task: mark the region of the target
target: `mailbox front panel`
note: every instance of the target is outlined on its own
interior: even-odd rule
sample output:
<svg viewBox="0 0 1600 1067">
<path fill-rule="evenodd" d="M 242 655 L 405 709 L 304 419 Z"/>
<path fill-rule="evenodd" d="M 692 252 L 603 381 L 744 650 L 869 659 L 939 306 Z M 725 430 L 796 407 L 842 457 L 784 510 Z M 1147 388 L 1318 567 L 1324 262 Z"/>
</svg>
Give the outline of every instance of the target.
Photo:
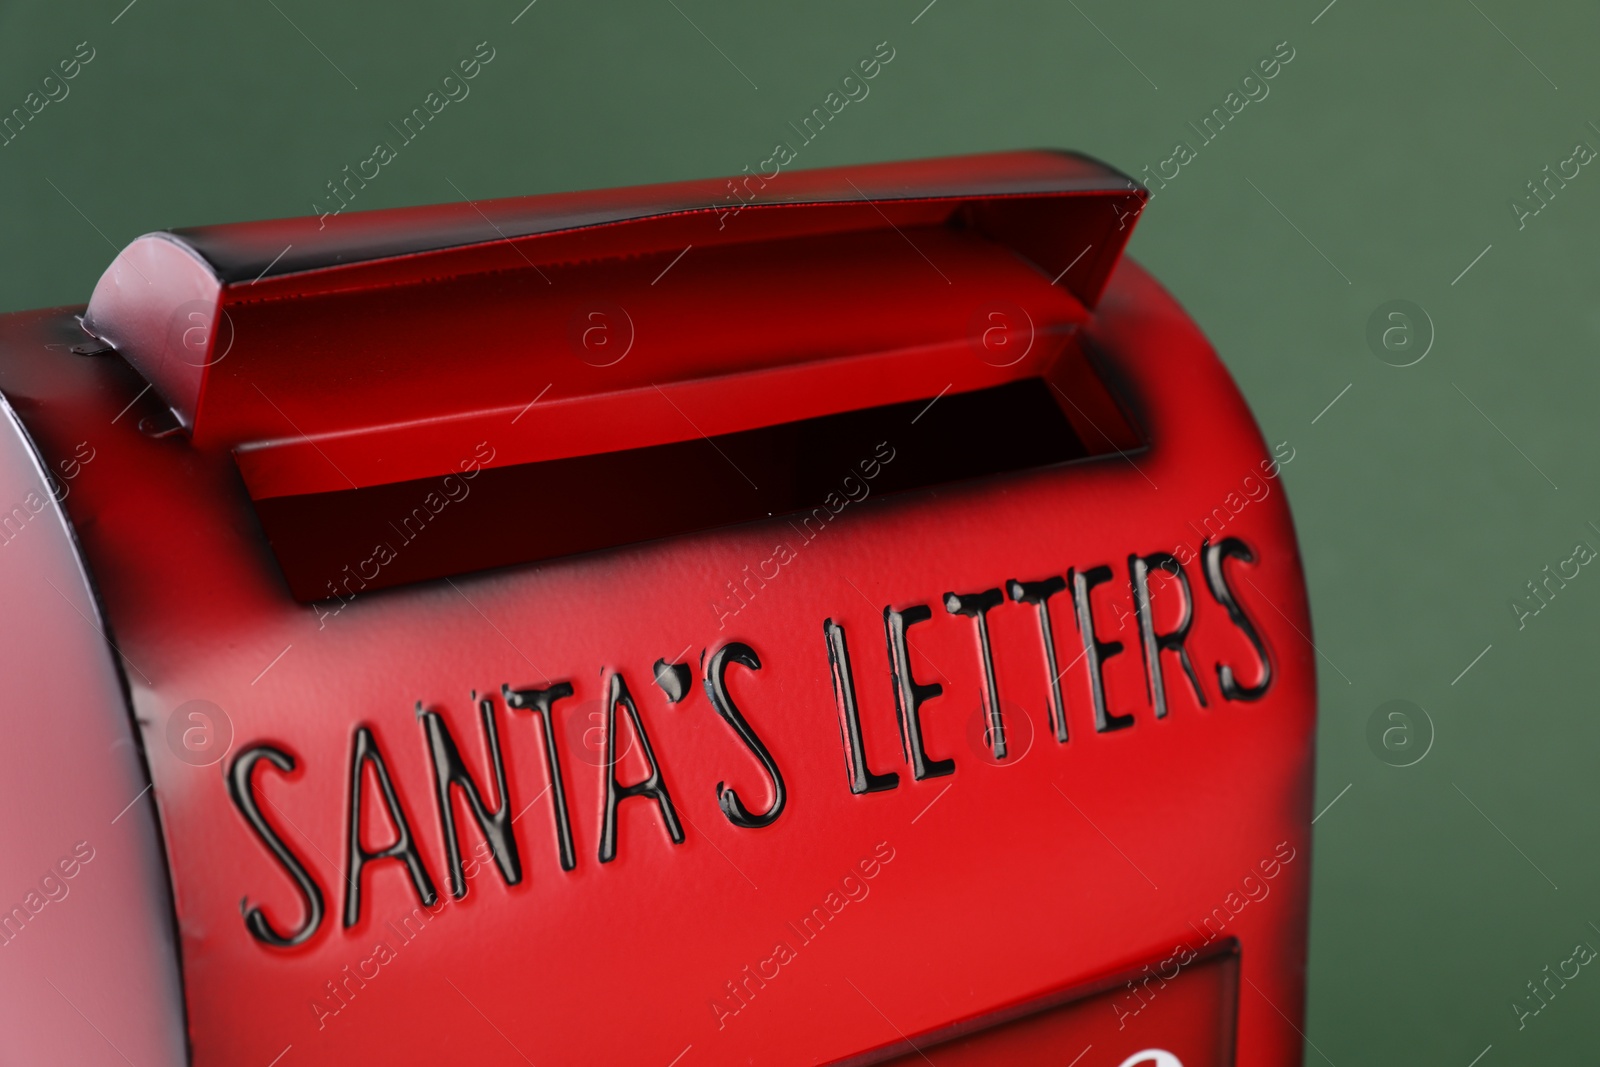
<svg viewBox="0 0 1600 1067">
<path fill-rule="evenodd" d="M 232 454 L 159 433 L 160 406 L 121 360 L 63 355 L 83 335 L 69 315 L 5 321 L 1 382 L 44 456 L 69 453 L 93 425 L 97 455 L 65 502 L 98 587 L 142 729 L 173 882 L 193 1063 L 484 1062 L 659 1064 L 1001 1062 L 1117 1067 L 1300 1062 L 1315 682 L 1303 578 L 1278 473 L 1287 445 L 1269 449 L 1211 349 L 1173 301 L 1137 267 L 1124 261 L 1068 348 L 1093 362 L 1142 432 L 1144 447 L 886 495 L 872 483 L 915 457 L 922 414 L 888 406 L 870 448 L 841 467 L 831 506 L 637 544 L 299 603 L 289 593 Z M 171 740 L 170 719 L 203 700 L 226 755 L 209 759 Z M 474 518 L 476 523 L 581 523 L 557 495 Z M 523 447 L 543 431 L 534 411 L 483 432 L 489 452 Z M 434 514 L 471 505 L 471 476 L 417 500 Z M 350 566 L 363 574 L 383 566 L 377 546 Z M 388 553 L 402 561 L 410 543 L 398 528 Z"/>
</svg>

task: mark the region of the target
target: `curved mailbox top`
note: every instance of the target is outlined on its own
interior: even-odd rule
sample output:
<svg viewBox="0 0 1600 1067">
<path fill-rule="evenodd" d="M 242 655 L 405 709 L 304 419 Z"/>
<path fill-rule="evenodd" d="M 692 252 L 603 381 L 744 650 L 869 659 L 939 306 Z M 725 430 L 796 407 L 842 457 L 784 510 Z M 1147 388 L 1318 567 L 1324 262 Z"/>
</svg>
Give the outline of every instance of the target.
<svg viewBox="0 0 1600 1067">
<path fill-rule="evenodd" d="M 962 339 L 969 325 L 936 286 L 985 284 L 997 300 L 1055 284 L 1054 318 L 1068 321 L 1096 300 L 1143 203 L 1144 191 L 1105 166 L 1069 154 L 1039 151 L 793 173 L 739 182 L 735 209 L 725 182 L 713 181 L 220 226 L 146 235 L 118 255 L 95 288 L 84 323 L 138 369 L 168 403 L 197 446 L 241 449 L 253 493 L 267 496 L 386 483 L 446 472 L 489 420 L 538 400 L 574 428 L 593 421 L 595 395 L 686 388 L 689 381 L 764 367 L 788 367 L 801 377 L 816 360 L 866 356 Z M 638 343 L 629 360 L 604 377 L 572 357 L 597 313 L 610 312 Z M 547 458 L 554 447 L 602 451 L 633 442 L 591 428 L 563 446 L 527 443 L 500 454 L 501 464 Z M 678 431 L 645 424 L 636 433 L 660 438 Z M 678 275 L 670 286 L 651 284 L 671 266 Z"/>
<path fill-rule="evenodd" d="M 1070 195 L 1127 197 L 1138 189 L 1126 175 L 1087 157 L 1051 149 L 787 172 L 780 180 L 753 175 L 656 185 L 528 196 L 456 204 L 360 212 L 338 216 L 331 225 L 319 216 L 171 230 L 170 238 L 192 249 L 224 286 L 347 266 L 660 217 L 689 214 L 714 216 L 720 233 L 748 207 L 793 207 L 813 209 L 832 204 L 929 200 L 967 204 L 1013 197 L 1032 198 Z M 1071 286 L 1091 301 L 1117 254 L 1114 249 L 1072 279 Z M 730 239 L 751 240 L 756 236 L 729 234 Z"/>
</svg>

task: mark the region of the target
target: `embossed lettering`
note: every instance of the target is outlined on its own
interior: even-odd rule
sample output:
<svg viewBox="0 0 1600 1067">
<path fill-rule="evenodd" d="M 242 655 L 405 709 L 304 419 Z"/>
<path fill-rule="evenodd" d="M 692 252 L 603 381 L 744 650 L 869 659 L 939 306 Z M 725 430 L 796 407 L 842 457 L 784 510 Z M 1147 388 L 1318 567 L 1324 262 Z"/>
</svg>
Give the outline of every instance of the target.
<svg viewBox="0 0 1600 1067">
<path fill-rule="evenodd" d="M 760 828 L 770 825 L 782 812 L 786 803 L 786 788 L 780 771 L 770 752 L 751 727 L 728 693 L 725 676 L 729 662 L 736 663 L 752 671 L 762 668 L 759 659 L 749 646 L 740 642 L 730 642 L 712 654 L 703 684 L 716 712 L 735 732 L 750 751 L 761 763 L 771 781 L 773 800 L 766 812 L 759 814 L 750 813 L 735 791 L 719 781 L 715 787 L 720 809 L 732 824 L 743 828 Z"/>
<path fill-rule="evenodd" d="M 576 862 L 574 845 L 552 715 L 554 702 L 573 695 L 574 691 L 570 683 L 562 681 L 543 689 L 529 688 L 514 690 L 502 685 L 502 693 L 509 709 L 534 711 L 539 718 L 550 794 L 560 862 L 563 870 L 573 870 Z"/>
<path fill-rule="evenodd" d="M 829 617 L 824 623 L 831 677 L 836 701 L 850 790 L 856 795 L 897 788 L 900 776 L 894 772 L 874 773 L 867 763 L 846 634 L 842 626 Z"/>
<path fill-rule="evenodd" d="M 363 723 L 355 731 L 350 767 L 348 792 L 347 863 L 343 924 L 345 928 L 354 927 L 360 916 L 361 888 L 364 869 L 370 863 L 391 859 L 402 861 L 420 901 L 426 905 L 433 905 L 437 897 L 433 883 L 424 865 L 402 806 L 393 786 L 385 761 L 370 728 Z M 362 844 L 364 769 L 369 763 L 373 768 L 389 818 L 397 832 L 396 841 L 375 852 L 368 852 Z"/>
<path fill-rule="evenodd" d="M 289 754 L 269 745 L 257 745 L 239 754 L 228 770 L 227 783 L 232 801 L 261 840 L 297 885 L 304 902 L 305 917 L 297 929 L 287 934 L 280 934 L 266 918 L 260 906 L 250 907 L 244 914 L 246 927 L 257 940 L 274 947 L 285 948 L 303 944 L 320 927 L 324 912 L 324 894 L 302 862 L 287 846 L 262 815 L 257 800 L 254 772 L 257 763 L 265 759 L 285 775 L 295 770 L 296 762 Z"/>
<path fill-rule="evenodd" d="M 927 605 L 913 605 L 901 612 L 888 607 L 884 608 L 884 622 L 889 650 L 897 710 L 904 752 L 916 780 L 953 774 L 955 767 L 954 759 L 933 760 L 928 757 L 924 747 L 920 711 L 923 704 L 941 694 L 942 686 L 937 683 L 918 683 L 911 670 L 906 632 L 910 625 L 931 619 L 931 611 Z"/>
<path fill-rule="evenodd" d="M 452 787 L 460 789 L 473 817 L 488 843 L 507 886 L 519 884 L 522 879 L 520 858 L 511 829 L 511 810 L 507 791 L 505 770 L 491 700 L 484 698 L 479 704 L 498 800 L 498 809 L 492 812 L 486 807 L 481 792 L 464 763 L 442 716 L 417 704 L 417 716 L 423 725 L 432 758 L 437 797 L 453 896 L 458 900 L 466 895 L 466 882 L 451 793 Z"/>
<path fill-rule="evenodd" d="M 683 842 L 683 834 L 675 810 L 633 699 L 621 674 L 613 671 L 608 682 L 605 722 L 605 787 L 602 836 L 599 848 L 599 859 L 603 864 L 615 859 L 617 842 L 617 809 L 622 800 L 634 797 L 650 797 L 656 801 L 664 825 L 672 842 L 677 845 Z M 616 745 L 615 741 L 616 709 L 620 705 L 627 714 L 649 771 L 645 779 L 628 786 L 621 785 L 616 778 Z"/>
<path fill-rule="evenodd" d="M 995 759 L 1004 759 L 1007 754 L 1005 727 L 997 689 L 987 617 L 988 612 L 1003 601 L 1000 588 L 993 588 L 982 592 L 962 594 L 947 592 L 944 597 L 945 609 L 951 614 L 966 616 L 974 620 L 981 669 L 983 674 L 983 700 L 986 717 L 985 738 Z"/>
<path fill-rule="evenodd" d="M 1226 609 L 1233 624 L 1243 633 L 1254 649 L 1260 664 L 1260 679 L 1255 686 L 1241 685 L 1231 665 L 1217 663 L 1216 668 L 1222 693 L 1225 699 L 1232 701 L 1255 701 L 1265 694 L 1273 679 L 1272 664 L 1266 648 L 1252 622 L 1240 606 L 1226 579 L 1224 564 L 1229 557 L 1254 565 L 1255 557 L 1251 549 L 1240 539 L 1229 537 L 1215 544 L 1206 545 L 1202 556 L 1207 585 L 1214 599 Z"/>
<path fill-rule="evenodd" d="M 1077 623 L 1082 638 L 1090 683 L 1097 731 L 1103 732 L 1125 728 L 1133 724 L 1132 714 L 1116 714 L 1108 711 L 1104 688 L 1103 669 L 1104 661 L 1122 652 L 1124 647 L 1121 641 L 1101 641 L 1096 634 L 1090 594 L 1094 587 L 1112 580 L 1112 571 L 1109 566 L 1101 565 L 1082 571 L 1069 571 L 1069 578 L 1073 585 Z"/>
<path fill-rule="evenodd" d="M 1167 707 L 1161 660 L 1162 652 L 1175 652 L 1199 705 L 1207 706 L 1206 698 L 1184 643 L 1193 622 L 1193 603 L 1189 582 L 1177 559 L 1169 553 L 1157 552 L 1145 556 L 1129 555 L 1129 567 L 1135 612 L 1139 622 L 1142 653 L 1146 670 L 1146 682 L 1155 717 L 1165 718 Z M 1167 633 L 1158 633 L 1154 626 L 1150 581 L 1151 569 L 1159 569 L 1170 577 L 1181 595 L 1182 613 L 1179 622 Z"/>
<path fill-rule="evenodd" d="M 1062 671 L 1058 666 L 1048 602 L 1051 597 L 1065 590 L 1067 586 L 1066 580 L 1058 575 L 1036 582 L 1024 582 L 1012 579 L 1007 582 L 1007 593 L 1014 602 L 1034 604 L 1037 609 L 1050 689 L 1049 717 L 1058 742 L 1064 743 L 1069 739 L 1061 684 Z"/>
</svg>

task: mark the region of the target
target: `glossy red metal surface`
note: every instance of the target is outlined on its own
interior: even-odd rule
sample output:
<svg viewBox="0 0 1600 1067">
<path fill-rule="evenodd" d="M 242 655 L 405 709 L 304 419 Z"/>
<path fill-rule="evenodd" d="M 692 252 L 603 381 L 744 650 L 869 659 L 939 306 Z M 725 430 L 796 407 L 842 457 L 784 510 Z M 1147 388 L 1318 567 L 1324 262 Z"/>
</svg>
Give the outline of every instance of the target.
<svg viewBox="0 0 1600 1067">
<path fill-rule="evenodd" d="M 9 1063 L 101 1063 L 127 1056 L 139 1063 L 178 1063 L 185 1054 L 184 1018 L 169 883 L 135 732 L 101 614 L 61 508 L 98 458 L 92 426 L 65 450 L 45 459 L 34 453 L 11 406 L 0 403 L 0 570 L 9 609 L 0 614 L 0 686 L 8 716 L 0 760 L 0 870 L 0 1058 Z M 7 354 L 23 346 L 53 359 L 67 348 L 43 349 L 46 314 L 7 317 Z"/>
<path fill-rule="evenodd" d="M 1056 1064 L 1083 1059 L 1099 1050 L 1095 1061 L 1116 1067 L 1220 1067 L 1233 1063 L 1238 989 L 1238 961 L 1232 943 L 1224 940 L 1203 956 L 1171 955 L 1147 968 L 962 1025 L 896 1042 L 898 1048 L 912 1042 L 917 1048 L 890 1058 L 866 1057 L 854 1062 L 906 1067 L 931 1061 L 942 1067 L 976 1067 L 993 1064 Z"/>
<path fill-rule="evenodd" d="M 948 284 L 910 247 L 867 279 L 882 301 L 835 301 L 823 258 L 784 276 L 764 315 L 834 301 L 826 332 L 842 342 L 790 408 L 739 368 L 770 357 L 785 321 L 745 322 L 716 336 L 722 361 L 682 368 L 683 393 L 637 419 L 640 389 L 618 388 L 620 439 L 655 444 L 669 416 L 764 425 L 1038 376 L 1053 381 L 1072 432 L 1103 455 L 886 495 L 872 483 L 913 458 L 916 418 L 882 422 L 880 445 L 837 473 L 840 488 L 825 508 L 543 562 L 298 603 L 261 531 L 238 439 L 150 435 L 164 408 L 120 357 L 75 357 L 42 346 L 75 338 L 71 317 L 0 321 L 0 381 L 45 457 L 66 454 L 91 426 L 99 456 L 66 502 L 129 674 L 172 869 L 194 1064 L 350 1062 L 827 1063 L 913 1051 L 903 1042 L 996 1017 L 1065 991 L 1096 991 L 1100 1022 L 1068 1023 L 1017 1062 L 1068 1062 L 1091 1042 L 1081 1067 L 1134 1067 L 1079 1033 L 1148 1031 L 1157 1050 L 1199 974 L 1181 961 L 1236 943 L 1237 995 L 1194 1010 L 1236 1036 L 1234 1062 L 1252 1067 L 1300 1062 L 1315 683 L 1303 578 L 1278 472 L 1289 446 L 1266 446 L 1222 365 L 1182 310 L 1134 264 L 1119 263 L 1098 301 L 1050 285 L 1057 271 L 957 241 L 920 247 L 952 256 Z M 520 378 L 497 398 L 490 374 L 462 408 L 495 455 L 535 456 L 551 432 Z M 962 331 L 999 298 L 1061 328 L 1033 360 L 997 369 Z M 925 358 L 943 376 L 871 392 L 849 364 L 878 358 L 901 325 L 941 339 Z M 232 724 L 227 759 L 198 767 L 164 740 L 172 711 L 194 699 L 214 703 Z M 432 360 L 444 394 L 475 374 L 477 348 L 444 363 L 439 338 L 473 329 L 439 300 L 412 348 L 391 336 L 395 359 L 413 368 Z M 331 396 L 292 394 L 361 428 L 389 423 L 359 375 Z M 392 263 L 320 307 L 323 321 L 394 298 Z M 593 371 L 569 348 L 527 351 L 543 380 Z M 482 522 L 580 522 L 556 496 Z M 637 355 L 657 372 L 692 348 L 674 334 L 654 356 L 641 330 Z M 677 299 L 696 311 L 715 299 L 683 261 Z M 1105 980 L 1149 968 L 1173 984 L 1163 993 L 1139 979 L 1108 1000 Z M 631 289 L 608 289 L 623 308 L 666 263 L 650 260 Z M 1049 662 L 1057 663 L 1067 739 L 1060 741 Z M 775 269 L 793 240 L 762 235 Z M 446 787 L 456 760 L 477 791 Z M 581 401 L 602 413 L 611 395 L 597 385 Z M 362 863 L 399 841 L 413 850 Z M 971 1062 L 930 1046 L 934 1063 Z"/>
</svg>

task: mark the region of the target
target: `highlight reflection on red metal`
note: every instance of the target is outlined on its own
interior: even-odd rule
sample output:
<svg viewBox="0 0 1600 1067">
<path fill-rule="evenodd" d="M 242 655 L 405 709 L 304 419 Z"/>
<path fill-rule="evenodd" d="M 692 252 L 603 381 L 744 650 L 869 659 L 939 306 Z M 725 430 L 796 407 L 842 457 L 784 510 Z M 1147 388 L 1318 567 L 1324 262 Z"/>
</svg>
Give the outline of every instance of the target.
<svg viewBox="0 0 1600 1067">
<path fill-rule="evenodd" d="M 1181 308 L 1122 253 L 1144 193 L 1108 167 L 1071 155 L 1026 152 L 781 175 L 729 213 L 722 181 L 210 228 L 141 237 L 108 268 L 79 324 L 70 309 L 0 317 L 0 391 L 47 470 L 88 442 L 95 452 L 61 500 L 108 625 L 76 635 L 120 663 L 149 771 L 163 854 L 144 859 L 168 870 L 191 1062 L 460 1062 L 707 1063 L 1032 1062 L 1107 1067 L 1298 1064 L 1303 1013 L 1314 683 L 1305 590 L 1279 474 L 1293 448 L 1265 444 L 1227 373 Z M 24 666 L 60 655 L 63 605 L 29 592 L 53 622 L 6 651 L 13 693 Z M 91 764 L 50 752 L 58 781 L 79 782 Z"/>
</svg>

